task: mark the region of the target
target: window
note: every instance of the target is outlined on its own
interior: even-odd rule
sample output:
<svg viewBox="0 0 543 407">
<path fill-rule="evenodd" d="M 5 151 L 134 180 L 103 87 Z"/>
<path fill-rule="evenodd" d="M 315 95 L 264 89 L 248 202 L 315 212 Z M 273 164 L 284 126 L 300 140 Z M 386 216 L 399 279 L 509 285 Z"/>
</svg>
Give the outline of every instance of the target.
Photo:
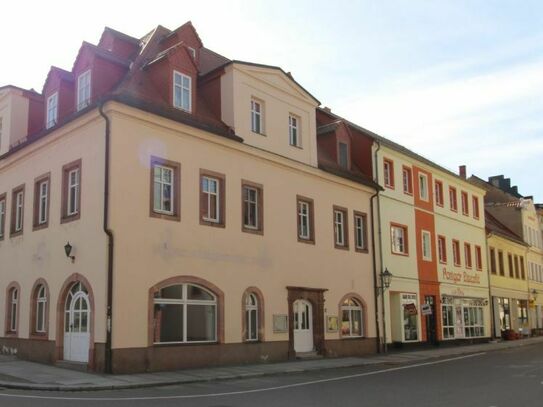
<svg viewBox="0 0 543 407">
<path fill-rule="evenodd" d="M 476 245 L 475 248 L 475 253 L 476 269 L 478 270 L 482 270 L 482 254 L 481 247 Z"/>
<path fill-rule="evenodd" d="M 0 195 L 0 240 L 4 240 L 5 231 L 6 211 L 6 195 L 5 193 Z"/>
<path fill-rule="evenodd" d="M 355 231 L 354 229 L 355 239 L 355 250 L 361 252 L 368 252 L 367 225 L 367 215 L 363 213 L 355 211 L 354 214 L 354 225 Z"/>
<path fill-rule="evenodd" d="M 460 244 L 458 240 L 454 240 L 454 238 L 452 242 L 453 246 L 453 262 L 455 266 L 461 266 L 460 253 Z"/>
<path fill-rule="evenodd" d="M 428 187 L 428 178 L 427 174 L 419 173 L 418 177 L 419 185 L 419 198 L 422 200 L 427 201 L 429 200 Z"/>
<path fill-rule="evenodd" d="M 520 278 L 519 267 L 519 260 L 517 255 L 514 255 L 514 264 L 515 278 L 519 279 Z"/>
<path fill-rule="evenodd" d="M 384 180 L 385 186 L 390 188 L 394 188 L 394 168 L 393 163 L 392 161 L 388 159 L 384 159 L 383 170 L 384 168 Z"/>
<path fill-rule="evenodd" d="M 290 116 L 289 114 L 289 144 L 292 146 L 300 147 L 301 145 L 300 135 L 299 122 L 300 119 L 298 117 L 291 114 Z"/>
<path fill-rule="evenodd" d="M 180 164 L 172 161 L 166 160 L 156 157 L 151 157 L 151 190 L 150 194 L 151 198 L 150 216 L 165 219 L 176 220 L 180 220 Z"/>
<path fill-rule="evenodd" d="M 408 255 L 407 227 L 402 225 L 392 224 L 391 227 L 391 243 L 392 253 L 404 255 Z"/>
<path fill-rule="evenodd" d="M 315 243 L 314 230 L 313 202 L 314 200 L 299 196 L 297 198 L 297 223 L 298 241 L 304 242 Z"/>
<path fill-rule="evenodd" d="M 34 209 L 33 230 L 37 230 L 48 226 L 49 210 L 49 199 L 50 177 L 48 173 L 36 179 L 34 186 Z"/>
<path fill-rule="evenodd" d="M 191 47 L 187 47 L 188 50 L 191 56 L 195 61 L 196 59 L 196 51 L 195 49 Z"/>
<path fill-rule="evenodd" d="M 496 261 L 495 256 L 495 249 L 491 247 L 489 248 L 490 264 L 490 268 L 491 274 L 492 274 L 496 275 L 497 273 Z"/>
<path fill-rule="evenodd" d="M 455 333 L 454 310 L 454 306 L 451 304 L 447 304 L 443 303 L 442 306 L 443 330 L 443 339 L 451 339 L 455 337 Z"/>
<path fill-rule="evenodd" d="M 363 329 L 362 308 L 358 301 L 352 298 L 349 298 L 344 300 L 343 304 L 341 306 L 342 319 L 341 324 L 341 337 L 360 337 L 364 335 Z"/>
<path fill-rule="evenodd" d="M 504 261 L 503 253 L 500 249 L 498 252 L 498 258 L 499 272 L 500 276 L 505 276 L 505 272 Z"/>
<path fill-rule="evenodd" d="M 200 223 L 210 226 L 225 227 L 225 178 L 224 174 L 217 173 L 205 170 L 201 170 L 200 173 Z"/>
<path fill-rule="evenodd" d="M 432 261 L 431 237 L 431 233 L 427 231 L 423 230 L 421 233 L 422 247 L 422 256 L 423 260 L 428 261 Z"/>
<path fill-rule="evenodd" d="M 444 206 L 443 191 L 443 185 L 441 181 L 436 180 L 434 185 L 435 195 L 435 199 L 436 205 L 443 207 Z"/>
<path fill-rule="evenodd" d="M 77 109 L 78 111 L 86 107 L 90 104 L 91 98 L 91 71 L 89 70 L 79 75 L 77 82 Z"/>
<path fill-rule="evenodd" d="M 479 306 L 463 306 L 464 322 L 464 329 L 465 337 L 479 337 L 484 336 L 484 326 L 483 311 L 483 307 Z"/>
<path fill-rule="evenodd" d="M 33 295 L 34 304 L 35 308 L 33 318 L 34 316 L 33 327 L 34 333 L 41 334 L 46 333 L 47 329 L 47 290 L 44 284 L 39 284 L 35 289 Z"/>
<path fill-rule="evenodd" d="M 461 194 L 461 198 L 462 214 L 468 216 L 469 214 L 468 199 L 468 195 L 466 192 L 462 191 Z"/>
<path fill-rule="evenodd" d="M 472 266 L 472 259 L 471 246 L 469 243 L 465 243 L 464 246 L 464 252 L 465 264 L 467 268 L 471 268 Z"/>
<path fill-rule="evenodd" d="M 245 341 L 259 341 L 259 318 L 258 301 L 257 296 L 253 293 L 249 293 L 251 294 L 246 295 L 245 308 L 245 314 L 246 332 Z"/>
<path fill-rule="evenodd" d="M 528 321 L 528 301 L 526 300 L 516 300 L 517 306 L 517 314 L 520 326 L 521 325 L 525 325 Z"/>
<path fill-rule="evenodd" d="M 521 276 L 522 280 L 524 280 L 526 279 L 525 266 L 524 257 L 520 257 L 520 262 Z"/>
<path fill-rule="evenodd" d="M 347 209 L 335 206 L 333 208 L 334 232 L 334 239 L 335 247 L 338 248 L 348 249 L 349 245 L 348 240 Z"/>
<path fill-rule="evenodd" d="M 174 107 L 191 113 L 192 98 L 191 83 L 192 82 L 191 77 L 175 71 L 173 73 L 173 101 Z"/>
<path fill-rule="evenodd" d="M 514 274 L 513 259 L 512 255 L 509 252 L 508 255 L 508 259 L 509 273 L 509 277 L 514 278 Z"/>
<path fill-rule="evenodd" d="M 57 124 L 58 114 L 58 91 L 47 98 L 47 105 L 46 128 L 49 129 Z"/>
<path fill-rule="evenodd" d="M 404 193 L 411 195 L 413 193 L 412 180 L 412 172 L 411 168 L 407 167 L 404 166 L 402 171 L 403 181 L 403 189 Z"/>
<path fill-rule="evenodd" d="M 348 146 L 346 143 L 340 142 L 338 144 L 338 162 L 341 167 L 347 169 L 349 168 L 349 155 Z"/>
<path fill-rule="evenodd" d="M 250 181 L 242 181 L 242 230 L 246 232 L 262 234 L 263 230 L 263 190 L 262 185 L 249 182 Z"/>
<path fill-rule="evenodd" d="M 457 193 L 455 188 L 450 186 L 449 191 L 450 209 L 453 211 L 457 211 Z"/>
<path fill-rule="evenodd" d="M 12 195 L 11 225 L 11 231 L 10 235 L 15 236 L 19 235 L 23 233 L 24 219 L 24 185 L 21 185 L 13 190 Z"/>
<path fill-rule="evenodd" d="M 62 189 L 62 214 L 61 223 L 72 221 L 80 218 L 81 180 L 81 160 L 78 160 L 63 166 Z"/>
<path fill-rule="evenodd" d="M 12 287 L 8 289 L 8 294 L 9 306 L 7 312 L 8 312 L 7 321 L 7 330 L 6 328 L 7 333 L 13 334 L 17 333 L 18 325 L 18 309 L 19 291 L 18 287 Z"/>
<path fill-rule="evenodd" d="M 479 201 L 478 197 L 474 196 L 472 196 L 473 215 L 473 216 L 475 219 L 479 219 Z"/>
<path fill-rule="evenodd" d="M 179 343 L 202 342 L 217 342 L 217 300 L 214 294 L 201 286 L 190 284 L 181 284 L 164 287 L 154 294 L 154 309 L 153 332 L 154 343 Z"/>
<path fill-rule="evenodd" d="M 443 236 L 438 236 L 438 248 L 439 262 L 445 264 L 447 261 L 446 242 L 446 238 Z"/>
<path fill-rule="evenodd" d="M 256 133 L 263 134 L 263 114 L 262 103 L 252 98 L 251 103 L 251 128 L 252 132 Z"/>
</svg>

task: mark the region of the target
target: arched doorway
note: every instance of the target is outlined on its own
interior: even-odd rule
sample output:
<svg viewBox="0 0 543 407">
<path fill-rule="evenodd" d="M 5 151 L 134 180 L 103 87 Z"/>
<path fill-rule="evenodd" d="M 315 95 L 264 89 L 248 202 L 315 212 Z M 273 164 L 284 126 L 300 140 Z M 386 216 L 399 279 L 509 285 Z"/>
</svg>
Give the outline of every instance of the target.
<svg viewBox="0 0 543 407">
<path fill-rule="evenodd" d="M 79 281 L 72 285 L 66 297 L 64 308 L 64 330 L 63 353 L 63 359 L 68 361 L 83 362 L 88 362 L 89 358 L 91 309 L 88 291 L 84 284 Z"/>
<path fill-rule="evenodd" d="M 293 310 L 294 324 L 293 328 L 294 340 L 294 348 L 295 352 L 310 352 L 314 350 L 313 335 L 313 315 L 312 304 L 306 300 L 299 299 L 293 302 Z"/>
</svg>

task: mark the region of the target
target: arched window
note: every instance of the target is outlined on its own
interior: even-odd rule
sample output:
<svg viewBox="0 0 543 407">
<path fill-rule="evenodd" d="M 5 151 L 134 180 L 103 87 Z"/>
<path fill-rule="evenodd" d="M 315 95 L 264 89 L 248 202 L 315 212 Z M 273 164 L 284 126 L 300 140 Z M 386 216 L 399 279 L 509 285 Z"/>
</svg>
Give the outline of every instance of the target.
<svg viewBox="0 0 543 407">
<path fill-rule="evenodd" d="M 179 284 L 164 287 L 154 294 L 154 314 L 153 339 L 154 343 L 217 342 L 217 300 L 214 294 L 202 287 L 191 284 Z"/>
<path fill-rule="evenodd" d="M 257 296 L 253 293 L 246 295 L 245 307 L 246 337 L 246 341 L 255 341 L 259 340 L 259 333 L 258 335 L 259 327 L 258 308 L 259 306 Z"/>
<path fill-rule="evenodd" d="M 19 291 L 17 287 L 11 287 L 8 292 L 8 299 L 9 303 L 8 304 L 7 327 L 7 331 L 12 334 L 17 332 L 18 307 Z"/>
<path fill-rule="evenodd" d="M 351 297 L 344 300 L 341 306 L 342 319 L 341 324 L 341 335 L 344 337 L 360 337 L 364 335 L 363 326 L 363 311 L 362 307 L 358 301 Z"/>
<path fill-rule="evenodd" d="M 35 290 L 35 302 L 36 300 L 35 309 L 35 324 L 34 328 L 36 333 L 46 333 L 47 309 L 47 295 L 46 288 L 44 284 L 39 284 Z"/>
</svg>

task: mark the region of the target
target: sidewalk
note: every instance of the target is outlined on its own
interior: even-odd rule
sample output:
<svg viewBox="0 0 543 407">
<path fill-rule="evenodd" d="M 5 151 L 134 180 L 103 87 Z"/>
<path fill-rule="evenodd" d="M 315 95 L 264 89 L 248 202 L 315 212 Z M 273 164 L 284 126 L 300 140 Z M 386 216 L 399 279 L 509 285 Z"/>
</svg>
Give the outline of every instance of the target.
<svg viewBox="0 0 543 407">
<path fill-rule="evenodd" d="M 395 365 L 412 362 L 417 362 L 440 357 L 454 356 L 512 348 L 537 344 L 543 344 L 543 337 L 536 337 L 522 340 L 464 346 L 438 348 L 427 350 L 404 352 L 396 352 L 385 355 L 375 355 L 363 357 L 335 358 L 264 364 L 223 367 L 125 375 L 106 375 L 80 372 L 42 364 L 20 360 L 10 356 L 0 356 L 0 388 L 37 390 L 78 391 L 126 389 L 221 380 L 247 378 L 280 374 L 296 373 L 338 368 L 375 365 Z"/>
</svg>

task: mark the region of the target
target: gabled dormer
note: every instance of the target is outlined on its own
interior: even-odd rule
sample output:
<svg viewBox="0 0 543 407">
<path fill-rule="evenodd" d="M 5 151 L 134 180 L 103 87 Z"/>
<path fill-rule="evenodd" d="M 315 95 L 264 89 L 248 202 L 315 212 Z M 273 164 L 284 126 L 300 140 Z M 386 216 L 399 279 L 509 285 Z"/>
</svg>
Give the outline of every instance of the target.
<svg viewBox="0 0 543 407">
<path fill-rule="evenodd" d="M 161 45 L 163 50 L 165 50 L 180 43 L 184 44 L 197 66 L 200 58 L 200 51 L 203 46 L 203 44 L 196 30 L 190 21 L 189 21 L 173 31 L 163 39 Z"/>
<path fill-rule="evenodd" d="M 140 50 L 140 40 L 110 28 L 106 27 L 103 32 L 99 42 L 98 47 L 110 52 L 120 58 L 125 59 L 133 59 Z"/>
<path fill-rule="evenodd" d="M 351 170 L 352 164 L 352 159 L 351 155 L 352 151 L 352 136 L 348 127 L 343 121 L 338 120 L 331 123 L 319 126 L 317 129 L 318 144 L 320 149 L 327 154 L 329 158 L 333 159 L 338 166 L 343 169 L 348 171 Z"/>
<path fill-rule="evenodd" d="M 161 97 L 169 106 L 190 113 L 196 113 L 198 69 L 190 51 L 184 42 L 180 42 L 159 53 L 146 64 L 143 69 L 149 76 L 157 92 Z"/>
<path fill-rule="evenodd" d="M 43 127 L 48 129 L 53 127 L 74 111 L 74 77 L 72 73 L 57 67 L 52 66 L 49 72 L 44 85 L 42 93 L 44 97 L 45 104 L 44 109 L 44 120 Z"/>
<path fill-rule="evenodd" d="M 83 42 L 73 67 L 72 72 L 74 77 L 75 93 L 75 100 L 74 111 L 80 111 L 97 100 L 105 94 L 113 90 L 122 79 L 129 69 L 131 61 L 120 57 L 116 55 L 112 52 L 85 42 Z"/>
</svg>

